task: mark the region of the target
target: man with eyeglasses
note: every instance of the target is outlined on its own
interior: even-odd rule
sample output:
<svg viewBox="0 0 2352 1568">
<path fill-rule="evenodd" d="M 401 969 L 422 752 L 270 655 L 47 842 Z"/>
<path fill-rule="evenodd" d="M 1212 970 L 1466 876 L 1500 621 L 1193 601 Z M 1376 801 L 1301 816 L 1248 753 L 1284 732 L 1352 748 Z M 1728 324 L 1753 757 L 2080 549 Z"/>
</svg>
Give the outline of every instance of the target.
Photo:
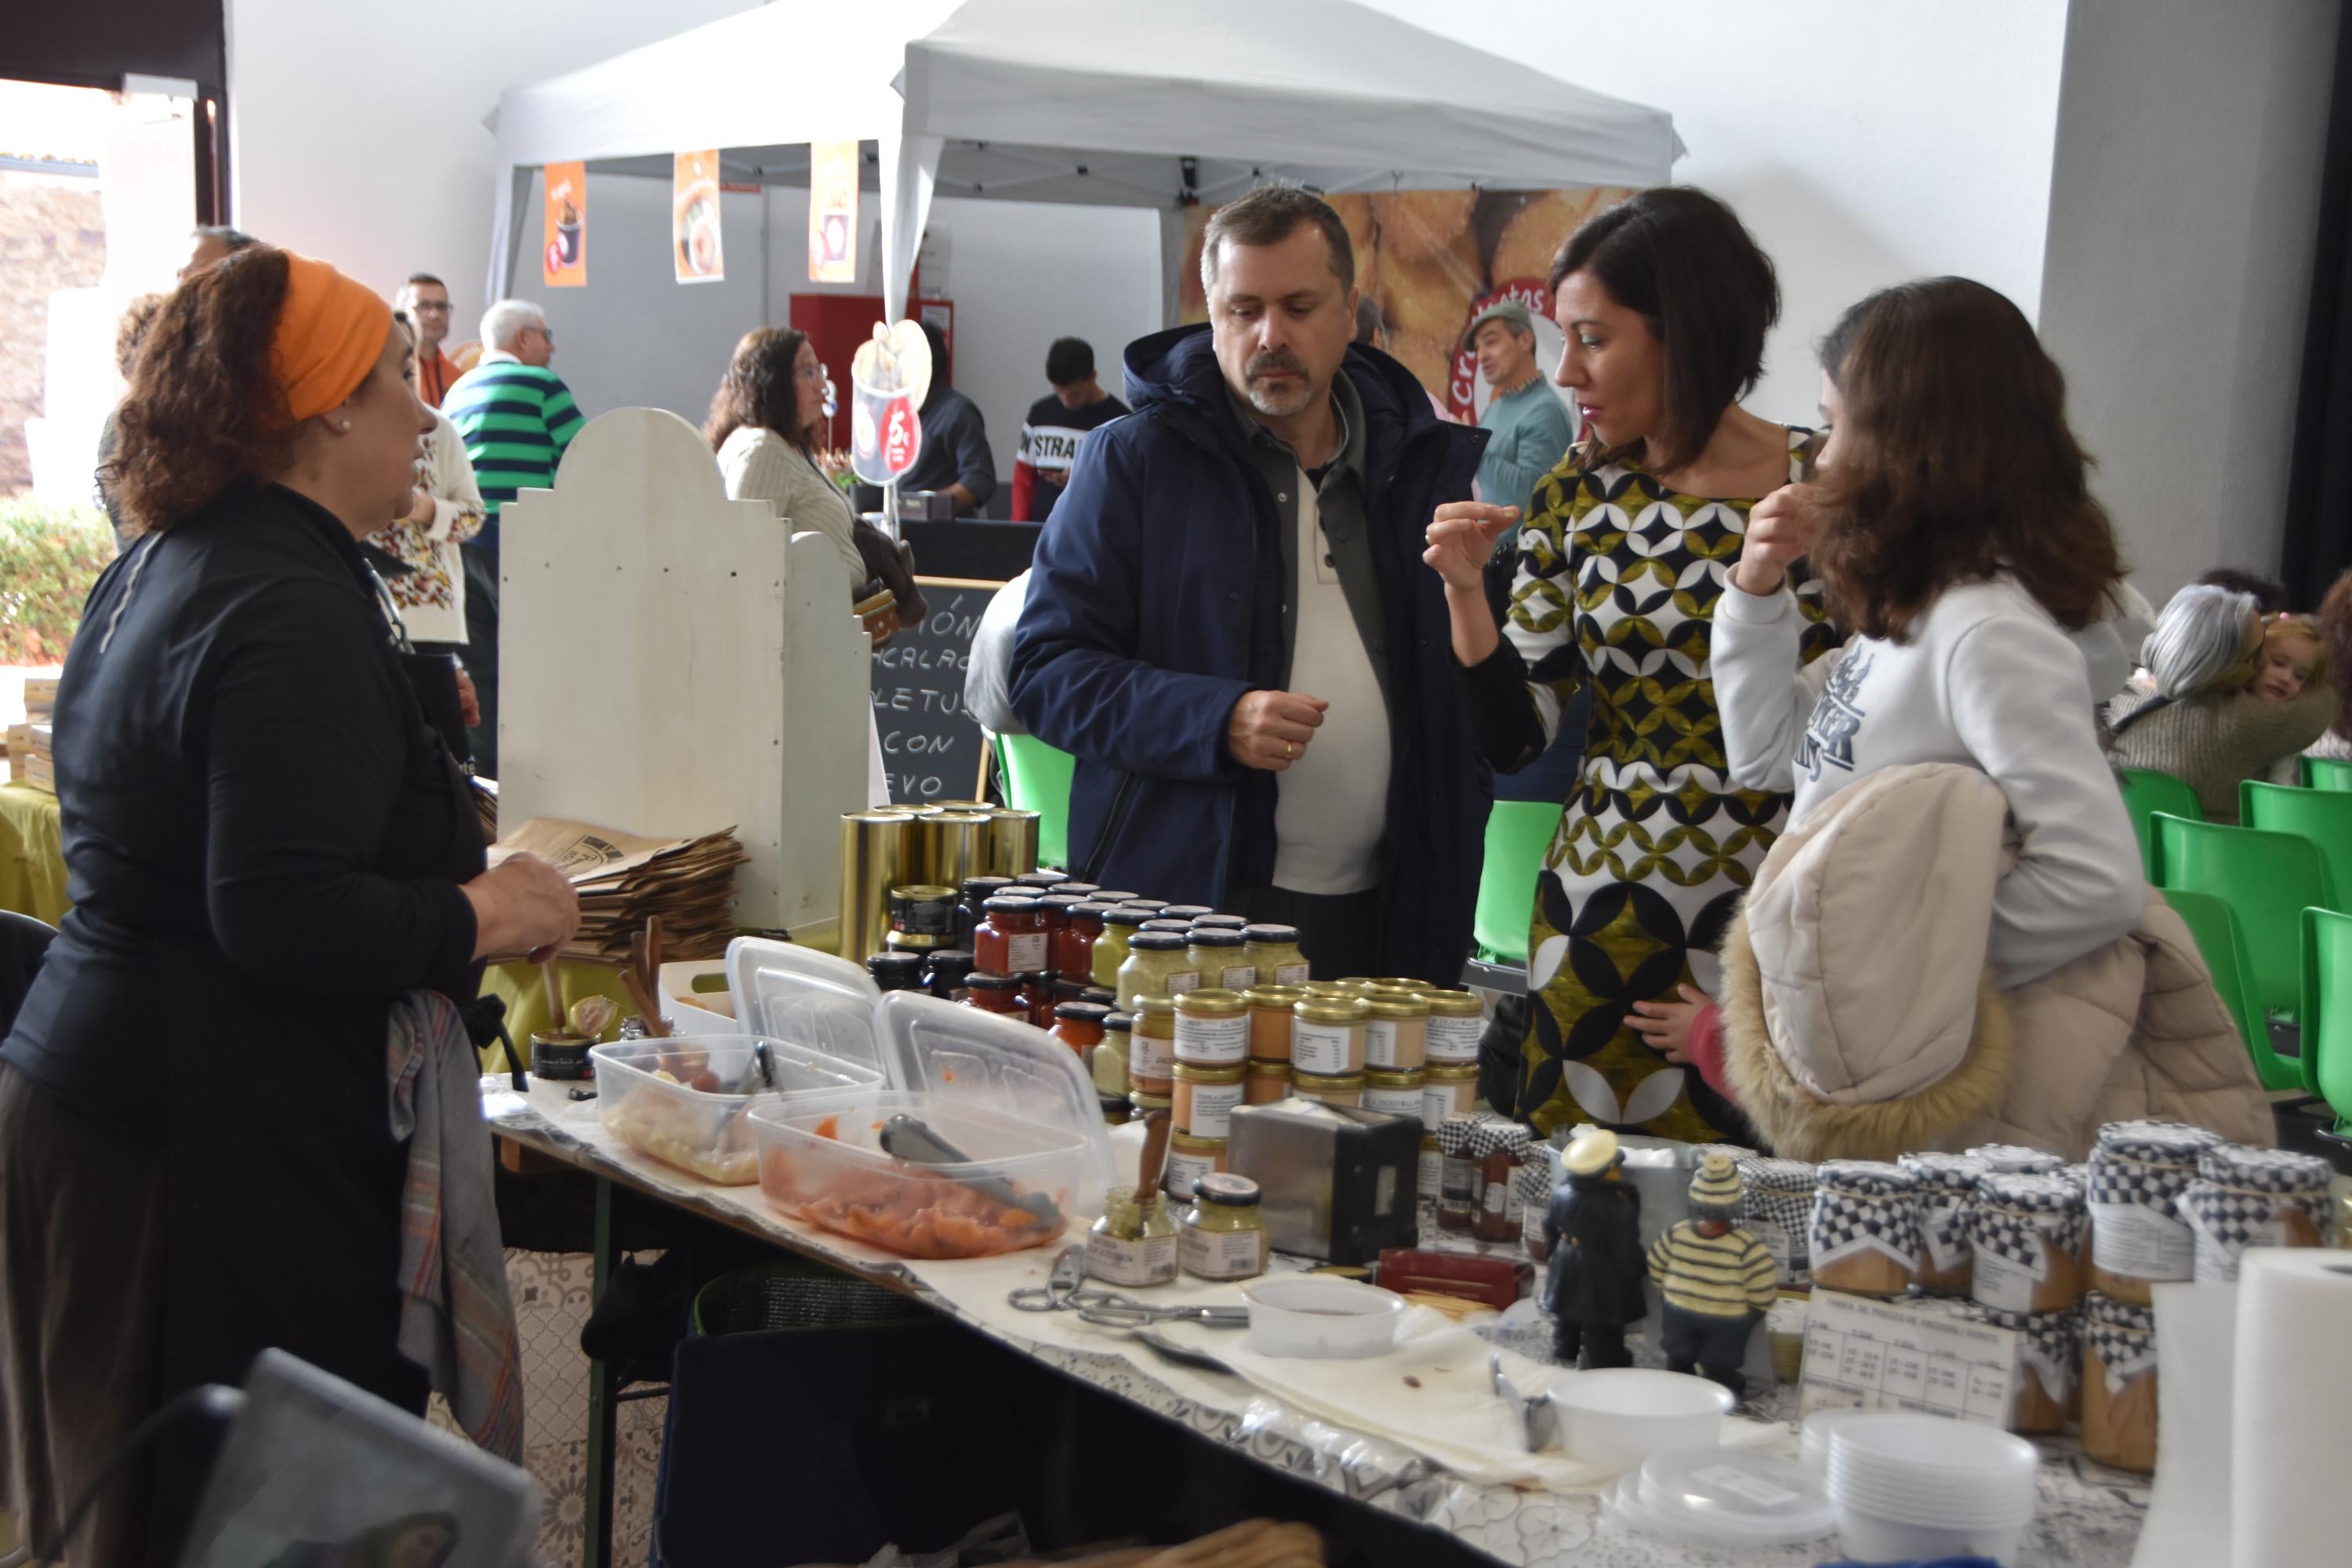
<svg viewBox="0 0 2352 1568">
<path fill-rule="evenodd" d="M 482 497 L 487 521 L 476 540 L 461 545 L 466 563 L 468 669 L 476 683 L 482 723 L 470 736 L 478 774 L 497 777 L 499 523 L 502 507 L 524 489 L 551 489 L 564 451 L 585 422 L 567 385 L 548 367 L 555 344 L 541 308 L 526 300 L 505 300 L 486 310 L 479 332 L 485 348 L 478 364 L 457 378 L 446 395 L 442 409 L 463 437 Z"/>
<path fill-rule="evenodd" d="M 433 408 L 441 408 L 450 386 L 459 378 L 459 369 L 442 350 L 451 324 L 451 305 L 447 289 L 440 278 L 421 271 L 407 278 L 394 309 L 406 312 L 415 330 L 415 389 L 420 399 Z"/>
</svg>

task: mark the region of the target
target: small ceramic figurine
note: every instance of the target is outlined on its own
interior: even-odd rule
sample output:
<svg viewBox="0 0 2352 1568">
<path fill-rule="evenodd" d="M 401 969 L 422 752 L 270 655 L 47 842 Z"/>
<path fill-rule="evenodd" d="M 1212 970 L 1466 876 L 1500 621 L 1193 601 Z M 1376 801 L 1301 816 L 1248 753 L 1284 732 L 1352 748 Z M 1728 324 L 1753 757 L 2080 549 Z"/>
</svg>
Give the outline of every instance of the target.
<svg viewBox="0 0 2352 1568">
<path fill-rule="evenodd" d="M 1664 1294 L 1661 1344 L 1670 1371 L 1700 1373 L 1743 1397 L 1747 1348 L 1754 1325 L 1777 1297 L 1778 1275 L 1773 1257 L 1755 1234 L 1737 1226 L 1744 1206 L 1744 1184 L 1736 1164 L 1727 1153 L 1707 1152 L 1689 1189 L 1690 1216 L 1662 1234 L 1651 1248 L 1648 1269 Z"/>
<path fill-rule="evenodd" d="M 1545 1305 L 1555 1316 L 1555 1352 L 1559 1364 L 1589 1369 L 1629 1366 L 1633 1360 L 1625 1343 L 1625 1329 L 1645 1316 L 1636 1194 L 1617 1177 L 1619 1145 L 1614 1134 L 1595 1131 L 1575 1138 L 1564 1153 L 1567 1180 L 1554 1190 L 1543 1228 L 1549 1257 Z"/>
</svg>

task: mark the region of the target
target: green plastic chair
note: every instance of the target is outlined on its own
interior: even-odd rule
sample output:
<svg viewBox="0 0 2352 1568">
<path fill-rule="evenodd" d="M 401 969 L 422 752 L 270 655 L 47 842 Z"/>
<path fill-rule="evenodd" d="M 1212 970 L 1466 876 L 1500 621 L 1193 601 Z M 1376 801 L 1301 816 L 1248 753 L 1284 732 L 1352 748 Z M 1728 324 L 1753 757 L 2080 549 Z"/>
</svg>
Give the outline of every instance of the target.
<svg viewBox="0 0 2352 1568">
<path fill-rule="evenodd" d="M 2314 908 L 2302 916 L 2305 1026 L 2302 1037 L 2303 1083 L 2319 1096 L 2337 1116 L 2336 1131 L 2352 1131 L 2352 915 Z"/>
<path fill-rule="evenodd" d="M 2297 1017 L 2302 1000 L 2300 917 L 2304 908 L 2335 908 L 2334 886 L 2326 864 L 2310 841 L 2293 835 L 2187 820 L 2162 813 L 2153 816 L 2150 879 L 2160 889 L 2209 893 L 2229 905 L 2242 932 L 2248 964 L 2244 972 L 2252 1001 L 2264 1016 Z"/>
<path fill-rule="evenodd" d="M 2315 847 L 2336 889 L 2352 891 L 2352 793 L 2282 786 L 2247 779 L 2240 786 L 2242 824 L 2249 827 L 2303 837 Z"/>
<path fill-rule="evenodd" d="M 1075 764 L 1072 755 L 1029 736 L 998 736 L 998 762 L 1008 804 L 1014 808 L 1039 812 L 1039 861 L 1042 866 L 1067 868 L 1070 799 Z"/>
<path fill-rule="evenodd" d="M 1482 875 L 1474 920 L 1474 937 L 1483 959 L 1499 964 L 1526 964 L 1528 954 L 1528 939 L 1538 879 L 1563 814 L 1560 805 L 1538 802 L 1500 801 L 1494 803 L 1486 826 Z"/>
<path fill-rule="evenodd" d="M 2177 889 L 2165 894 L 2166 902 L 2183 919 L 2209 967 L 2218 994 L 2236 1022 L 2265 1091 L 2291 1091 L 2305 1089 L 2305 1072 L 2299 1062 L 2280 1057 L 2273 1050 L 2266 1021 L 2246 988 L 2250 962 L 2239 925 L 2229 905 L 2212 895 Z"/>
<path fill-rule="evenodd" d="M 2336 792 L 2352 792 L 2352 760 L 2306 757 L 2302 758 L 2301 773 L 2305 785 L 2315 790 Z"/>
<path fill-rule="evenodd" d="M 2141 848 L 2144 862 L 2153 876 L 2152 847 L 2148 822 L 2153 814 L 2163 813 L 2192 821 L 2203 821 L 2204 815 L 2199 796 L 2191 785 L 2176 776 L 2149 769 L 2124 768 L 2120 770 L 2125 803 Z"/>
</svg>

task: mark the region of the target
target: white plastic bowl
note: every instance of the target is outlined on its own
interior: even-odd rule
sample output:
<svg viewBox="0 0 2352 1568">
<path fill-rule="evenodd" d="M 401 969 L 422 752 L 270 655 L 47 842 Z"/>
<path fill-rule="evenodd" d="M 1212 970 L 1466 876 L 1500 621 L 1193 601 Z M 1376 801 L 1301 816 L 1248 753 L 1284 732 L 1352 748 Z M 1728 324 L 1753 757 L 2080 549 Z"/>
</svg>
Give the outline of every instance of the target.
<svg viewBox="0 0 2352 1568">
<path fill-rule="evenodd" d="M 1654 1454 L 1720 1446 L 1722 1419 L 1737 1403 L 1728 1390 L 1706 1379 L 1689 1374 L 1633 1368 L 1567 1373 L 1553 1380 L 1551 1391 L 1560 1426 L 1563 1448 L 1579 1458 L 1619 1469 L 1633 1469 Z"/>
<path fill-rule="evenodd" d="M 1931 1562 L 1947 1558 L 1980 1557 L 2011 1568 L 2024 1540 L 2025 1525 L 1994 1529 L 1962 1529 L 1910 1524 L 1883 1519 L 1840 1503 L 1837 1507 L 1842 1544 L 1848 1556 L 1864 1563 Z"/>
<path fill-rule="evenodd" d="M 1381 1356 L 1393 1349 L 1398 1325 L 1407 1304 L 1393 1292 L 1345 1279 L 1307 1275 L 1261 1279 L 1243 1288 L 1250 1308 L 1248 1346 L 1253 1352 L 1271 1357 L 1297 1359 L 1358 1359 Z"/>
<path fill-rule="evenodd" d="M 1838 1425 L 1848 1420 L 1878 1414 L 1860 1406 L 1842 1406 L 1818 1410 L 1802 1421 L 1800 1435 L 1800 1458 L 1819 1475 L 1826 1472 L 1832 1435 Z"/>
</svg>

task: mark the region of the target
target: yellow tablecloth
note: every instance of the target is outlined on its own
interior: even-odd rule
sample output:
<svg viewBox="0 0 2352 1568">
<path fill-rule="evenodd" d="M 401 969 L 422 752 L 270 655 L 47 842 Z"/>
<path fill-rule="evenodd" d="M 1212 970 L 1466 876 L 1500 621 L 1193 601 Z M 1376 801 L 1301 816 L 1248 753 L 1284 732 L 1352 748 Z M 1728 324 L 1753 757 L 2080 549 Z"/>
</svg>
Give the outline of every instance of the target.
<svg viewBox="0 0 2352 1568">
<path fill-rule="evenodd" d="M 55 795 L 26 784 L 0 784 L 0 906 L 57 925 L 68 908 L 67 871 L 62 854 L 62 832 L 58 801 Z"/>
</svg>

